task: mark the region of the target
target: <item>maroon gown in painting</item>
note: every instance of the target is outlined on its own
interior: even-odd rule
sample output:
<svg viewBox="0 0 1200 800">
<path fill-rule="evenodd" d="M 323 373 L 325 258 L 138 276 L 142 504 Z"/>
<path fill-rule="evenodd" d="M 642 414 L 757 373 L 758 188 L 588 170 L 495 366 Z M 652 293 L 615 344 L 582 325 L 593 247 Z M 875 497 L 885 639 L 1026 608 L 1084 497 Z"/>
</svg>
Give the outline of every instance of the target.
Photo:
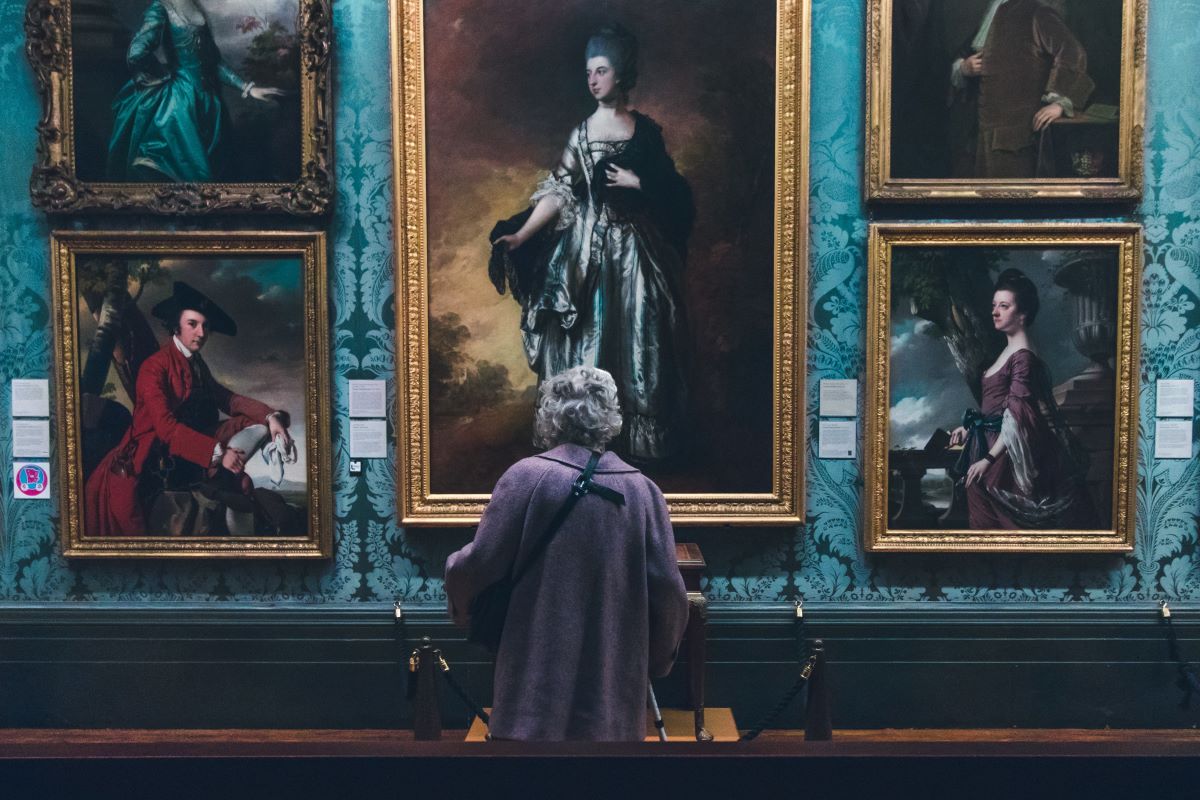
<svg viewBox="0 0 1200 800">
<path fill-rule="evenodd" d="M 1014 353 L 996 373 L 982 378 L 981 414 L 969 411 L 965 422 L 969 436 L 960 470 L 982 457 L 999 439 L 1004 439 L 1005 449 L 985 471 L 981 480 L 966 488 L 970 527 L 975 530 L 1070 529 L 1090 529 L 1098 526 L 1096 511 L 1084 483 L 1087 465 L 1086 456 L 1059 417 L 1047 366 L 1031 350 L 1023 349 Z"/>
</svg>

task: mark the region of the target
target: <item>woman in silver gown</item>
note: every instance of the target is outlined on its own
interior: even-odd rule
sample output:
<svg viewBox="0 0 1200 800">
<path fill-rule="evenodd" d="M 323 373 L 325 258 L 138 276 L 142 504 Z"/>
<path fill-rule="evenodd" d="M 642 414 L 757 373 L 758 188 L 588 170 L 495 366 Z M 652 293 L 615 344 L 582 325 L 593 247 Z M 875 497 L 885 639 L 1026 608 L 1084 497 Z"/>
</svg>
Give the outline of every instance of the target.
<svg viewBox="0 0 1200 800">
<path fill-rule="evenodd" d="M 602 367 L 615 377 L 624 414 L 623 432 L 614 447 L 635 462 L 664 461 L 678 452 L 678 433 L 686 403 L 685 364 L 687 335 L 680 285 L 694 213 L 690 190 L 665 149 L 661 129 L 651 118 L 628 108 L 628 94 L 637 80 L 637 42 L 629 32 L 617 25 L 603 28 L 588 40 L 586 54 L 588 85 L 598 109 L 571 132 L 559 163 L 538 186 L 531 199 L 532 210 L 496 227 L 492 245 L 534 276 L 525 292 L 513 291 L 522 304 L 521 332 L 528 362 L 541 381 L 575 365 Z"/>
</svg>

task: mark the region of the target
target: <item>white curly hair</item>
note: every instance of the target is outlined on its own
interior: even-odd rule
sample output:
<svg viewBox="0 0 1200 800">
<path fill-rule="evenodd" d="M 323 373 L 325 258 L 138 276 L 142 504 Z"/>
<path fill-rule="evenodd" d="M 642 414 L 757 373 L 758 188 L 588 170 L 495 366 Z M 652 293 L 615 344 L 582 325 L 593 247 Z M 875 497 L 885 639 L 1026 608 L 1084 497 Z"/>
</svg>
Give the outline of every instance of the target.
<svg viewBox="0 0 1200 800">
<path fill-rule="evenodd" d="M 578 365 L 563 371 L 543 381 L 539 388 L 539 399 L 534 426 L 534 444 L 547 449 L 565 443 L 573 443 L 595 450 L 601 449 L 622 430 L 622 419 L 616 385 L 611 375 L 603 369 Z"/>
</svg>

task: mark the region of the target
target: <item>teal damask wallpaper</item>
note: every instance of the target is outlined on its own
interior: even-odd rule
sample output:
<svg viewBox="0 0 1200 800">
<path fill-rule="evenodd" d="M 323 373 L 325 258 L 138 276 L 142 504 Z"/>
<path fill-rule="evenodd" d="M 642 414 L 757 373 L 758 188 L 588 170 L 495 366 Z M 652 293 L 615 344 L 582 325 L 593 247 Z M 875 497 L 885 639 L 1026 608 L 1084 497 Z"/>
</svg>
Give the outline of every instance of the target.
<svg viewBox="0 0 1200 800">
<path fill-rule="evenodd" d="M 700 542 L 710 564 L 706 590 L 713 601 L 782 601 L 799 595 L 810 601 L 1109 602 L 1200 598 L 1199 462 L 1153 462 L 1152 382 L 1161 377 L 1200 378 L 1200 19 L 1200 0 L 1160 0 L 1150 12 L 1146 200 L 1131 218 L 1146 225 L 1140 448 L 1136 550 L 1128 556 L 865 556 L 860 547 L 861 468 L 854 462 L 818 461 L 809 448 L 808 523 L 798 530 L 681 530 L 680 537 Z M 406 531 L 396 526 L 394 463 L 369 461 L 365 477 L 335 479 L 336 553 L 329 563 L 68 561 L 59 554 L 56 503 L 15 502 L 6 478 L 0 520 L 0 601 L 154 602 L 263 601 L 306 603 L 404 600 L 441 603 L 441 566 L 446 555 L 468 539 L 470 531 Z M 338 208 L 331 222 L 332 328 L 335 472 L 343 476 L 346 466 L 345 383 L 348 378 L 392 377 L 394 353 L 386 0 L 336 0 L 335 5 Z M 864 358 L 865 250 L 868 213 L 862 202 L 864 0 L 815 0 L 813 27 L 812 188 L 809 347 L 809 406 L 820 378 L 861 376 Z M 48 377 L 52 369 L 47 219 L 29 206 L 27 188 L 39 108 L 23 50 L 23 2 L 0 3 L 0 85 L 4 85 L 7 124 L 0 127 L 0 418 L 8 419 L 12 377 Z M 153 219 L 92 219 L 80 227 L 152 229 L 164 223 Z M 0 425 L 0 462 L 11 463 L 10 427 Z"/>
</svg>

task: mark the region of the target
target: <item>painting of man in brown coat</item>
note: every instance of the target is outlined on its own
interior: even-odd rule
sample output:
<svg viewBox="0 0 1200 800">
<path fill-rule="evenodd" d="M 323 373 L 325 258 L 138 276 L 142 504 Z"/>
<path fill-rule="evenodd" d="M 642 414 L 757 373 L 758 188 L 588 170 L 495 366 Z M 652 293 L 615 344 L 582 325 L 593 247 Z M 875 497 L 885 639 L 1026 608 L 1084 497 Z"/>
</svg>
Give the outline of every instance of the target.
<svg viewBox="0 0 1200 800">
<path fill-rule="evenodd" d="M 996 178 L 1037 178 L 1039 134 L 1059 118 L 1072 116 L 1085 107 L 1096 85 L 1087 73 L 1087 53 L 1059 13 L 1037 0 L 992 0 L 983 16 L 978 31 L 951 68 L 951 82 L 960 101 L 977 103 L 978 130 L 973 161 L 958 157 L 955 170 L 957 177 Z"/>
</svg>

